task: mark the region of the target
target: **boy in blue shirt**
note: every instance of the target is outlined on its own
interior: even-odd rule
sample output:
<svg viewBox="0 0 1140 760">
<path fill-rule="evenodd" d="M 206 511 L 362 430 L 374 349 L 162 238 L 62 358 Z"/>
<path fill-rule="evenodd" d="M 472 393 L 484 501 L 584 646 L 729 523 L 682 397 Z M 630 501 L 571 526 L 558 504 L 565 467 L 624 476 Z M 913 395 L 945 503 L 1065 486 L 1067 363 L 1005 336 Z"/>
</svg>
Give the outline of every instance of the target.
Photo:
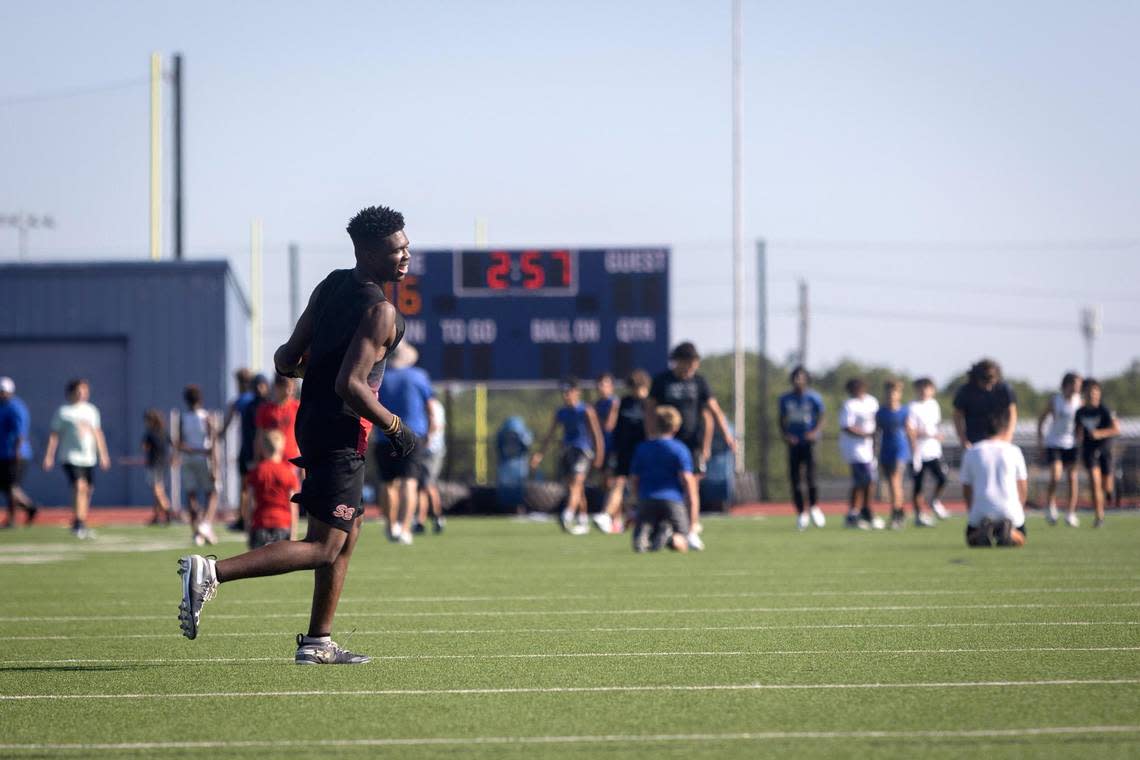
<svg viewBox="0 0 1140 760">
<path fill-rule="evenodd" d="M 418 510 L 418 491 L 426 482 L 427 474 L 425 460 L 428 432 L 433 423 L 433 411 L 430 404 L 433 394 L 430 378 L 424 370 L 414 365 L 418 362 L 418 351 L 409 343 L 401 342 L 390 357 L 379 391 L 379 396 L 390 411 L 401 419 L 405 427 L 415 435 L 417 444 L 410 456 L 402 457 L 395 455 L 391 442 L 386 436 L 380 436 L 375 448 L 377 464 L 384 486 L 381 490 L 381 499 L 387 515 L 389 541 L 405 545 L 413 544 L 411 523 Z"/>
<path fill-rule="evenodd" d="M 673 438 L 682 422 L 681 413 L 672 406 L 658 406 L 655 412 L 657 437 L 639 444 L 635 451 L 630 470 L 631 486 L 638 499 L 635 527 L 633 533 L 633 548 L 635 552 L 656 551 L 665 545 L 684 554 L 689 548 L 688 535 L 690 527 L 686 499 L 692 505 L 697 497 L 697 484 L 693 472 L 692 458 L 688 447 Z"/>
<path fill-rule="evenodd" d="M 562 528 L 573 535 L 584 535 L 589 532 L 585 491 L 585 482 L 591 466 L 601 469 L 605 450 L 601 427 L 594 409 L 581 402 L 577 378 L 565 378 L 560 385 L 564 405 L 555 411 L 550 425 L 538 449 L 531 457 L 530 466 L 536 470 L 545 456 L 545 452 L 558 427 L 563 429 L 562 455 L 559 464 L 559 475 L 568 489 L 567 501 L 561 516 Z"/>
<path fill-rule="evenodd" d="M 810 375 L 803 366 L 796 366 L 791 373 L 790 380 L 793 389 L 779 397 L 778 401 L 780 428 L 788 448 L 788 467 L 791 489 L 797 513 L 797 529 L 803 532 L 809 525 L 809 521 L 822 528 L 825 524 L 824 514 L 817 504 L 817 489 L 815 476 L 814 445 L 819 436 L 825 410 L 825 406 L 819 394 L 808 387 L 810 383 Z M 800 486 L 801 474 L 806 480 L 809 510 L 805 511 L 805 499 Z"/>
<path fill-rule="evenodd" d="M 12 528 L 16 526 L 16 508 L 25 510 L 28 525 L 34 520 L 38 508 L 22 488 L 21 483 L 27 462 L 32 458 L 32 449 L 29 441 L 30 417 L 26 405 L 15 393 L 15 383 L 10 377 L 0 377 L 0 493 L 6 497 L 9 517 L 6 527 Z"/>
</svg>

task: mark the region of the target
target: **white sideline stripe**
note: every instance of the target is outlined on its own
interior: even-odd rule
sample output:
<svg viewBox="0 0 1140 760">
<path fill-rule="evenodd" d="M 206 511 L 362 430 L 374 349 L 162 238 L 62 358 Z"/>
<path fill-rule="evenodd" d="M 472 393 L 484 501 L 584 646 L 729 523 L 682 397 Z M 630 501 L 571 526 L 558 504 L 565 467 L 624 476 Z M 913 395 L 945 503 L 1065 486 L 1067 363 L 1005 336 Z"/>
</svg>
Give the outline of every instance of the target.
<svg viewBox="0 0 1140 760">
<path fill-rule="evenodd" d="M 688 657 L 792 656 L 805 655 L 878 655 L 988 653 L 1062 653 L 1085 652 L 1140 652 L 1140 646 L 1134 647 L 1036 647 L 990 648 L 915 649 L 793 650 L 723 650 L 689 651 L 537 653 L 374 655 L 372 659 L 378 661 L 404 661 L 529 659 Z M 75 658 L 27 660 L 0 660 L 0 665 L 67 664 L 222 664 L 268 662 L 293 662 L 291 657 L 259 657 L 223 658 L 87 659 Z"/>
<path fill-rule="evenodd" d="M 1111 685 L 1140 685 L 1140 678 L 1125 679 L 1059 679 L 1012 681 L 804 684 L 773 684 L 639 685 L 566 687 L 485 687 L 442 689 L 313 690 L 150 693 L 23 694 L 0 696 L 0 701 L 72 700 L 97 699 L 120 700 L 269 697 L 347 696 L 372 696 L 497 695 L 563 693 L 614 693 L 817 690 L 904 689 L 975 688 Z"/>
<path fill-rule="evenodd" d="M 977 627 L 1119 626 L 1138 626 L 1140 621 L 1008 621 L 1002 622 L 879 623 L 821 624 L 710 626 L 648 626 L 561 628 L 437 629 L 386 629 L 367 631 L 355 631 L 353 635 L 419 635 L 561 633 L 684 632 L 788 630 L 838 629 L 899 629 Z M 85 640 L 96 639 L 163 639 L 172 637 L 171 633 L 148 634 L 109 634 L 0 636 L 1 641 Z M 253 637 L 273 635 L 295 635 L 285 631 L 246 631 L 242 632 L 212 632 L 210 637 Z"/>
<path fill-rule="evenodd" d="M 1034 603 L 939 605 L 888 605 L 842 606 L 684 608 L 657 609 L 515 610 L 342 612 L 340 617 L 422 618 L 467 616 L 476 617 L 627 615 L 762 613 L 791 613 L 936 611 L 949 610 L 1113 608 L 1140 607 L 1140 602 L 1114 602 L 1102 603 L 1091 602 L 1068 604 Z M 170 620 L 170 615 L 94 615 L 90 616 L 0 616 L 0 623 L 31 622 L 84 622 L 149 621 Z M 309 618 L 309 612 L 245 614 L 222 613 L 207 615 L 212 620 L 275 619 Z"/>
<path fill-rule="evenodd" d="M 0 744 L 0 751 L 26 751 L 71 750 L 86 751 L 109 750 L 113 751 L 181 749 L 213 749 L 330 747 L 335 748 L 358 747 L 466 745 L 536 745 L 602 743 L 660 743 L 686 741 L 695 742 L 817 740 L 846 739 L 905 739 L 990 738 L 1139 733 L 1140 726 L 1111 725 L 1103 726 L 1036 727 L 1013 729 L 858 731 L 733 732 L 729 733 L 577 735 L 555 736 L 379 738 L 307 740 L 267 740 L 139 742 L 66 744 L 60 743 Z"/>
</svg>

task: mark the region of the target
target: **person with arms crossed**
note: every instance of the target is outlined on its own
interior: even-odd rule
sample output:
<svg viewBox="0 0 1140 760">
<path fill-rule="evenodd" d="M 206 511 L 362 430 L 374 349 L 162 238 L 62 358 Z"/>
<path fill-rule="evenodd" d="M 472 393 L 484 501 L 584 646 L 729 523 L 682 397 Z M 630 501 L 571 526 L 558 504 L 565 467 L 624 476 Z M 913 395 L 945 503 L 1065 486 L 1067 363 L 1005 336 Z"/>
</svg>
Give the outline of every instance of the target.
<svg viewBox="0 0 1140 760">
<path fill-rule="evenodd" d="M 1079 374 L 1070 371 L 1063 376 L 1060 391 L 1052 395 L 1047 406 L 1042 410 L 1037 422 L 1037 435 L 1039 448 L 1043 451 L 1045 464 L 1049 469 L 1050 478 L 1047 493 L 1046 521 L 1051 525 L 1055 525 L 1059 518 L 1056 502 L 1056 493 L 1062 476 L 1067 474 L 1069 490 L 1065 524 L 1071 527 L 1079 527 L 1079 522 L 1076 513 L 1079 486 L 1078 481 L 1075 421 L 1077 412 L 1082 405 L 1081 391 L 1083 380 Z M 1052 419 L 1047 436 L 1044 432 L 1045 421 Z"/>
<path fill-rule="evenodd" d="M 781 431 L 788 450 L 788 470 L 792 494 L 797 516 L 796 528 L 801 531 L 806 530 L 811 523 L 821 528 L 826 524 L 825 516 L 817 504 L 814 448 L 822 427 L 825 411 L 825 405 L 820 395 L 809 387 L 811 380 L 809 373 L 803 366 L 796 366 L 789 377 L 792 388 L 778 398 L 779 422 Z M 806 481 L 807 493 L 807 506 L 801 486 L 801 478 Z"/>
<path fill-rule="evenodd" d="M 99 411 L 90 401 L 90 388 L 86 379 L 74 379 L 66 385 L 66 403 L 58 409 L 53 417 L 43 462 L 43 469 L 50 472 L 58 455 L 72 489 L 73 520 L 71 530 L 78 539 L 93 538 L 95 533 L 87 527 L 86 521 L 94 487 L 94 475 L 96 466 L 105 471 L 109 469 L 110 463 Z"/>
<path fill-rule="evenodd" d="M 17 508 L 26 513 L 26 524 L 31 524 L 35 519 L 37 507 L 21 485 L 27 462 L 32 458 L 32 450 L 29 439 L 30 425 L 30 415 L 24 402 L 15 395 L 16 385 L 10 377 L 0 377 L 0 491 L 6 499 L 8 508 L 8 521 L 5 527 L 12 528 L 16 526 Z"/>
<path fill-rule="evenodd" d="M 347 224 L 356 259 L 355 268 L 333 271 L 314 290 L 288 341 L 276 350 L 274 361 L 279 374 L 305 378 L 297 420 L 297 436 L 307 477 L 297 498 L 309 515 L 306 537 L 298 542 L 277 542 L 222 561 L 191 554 L 178 560 L 183 589 L 178 622 L 185 637 L 197 638 L 202 605 L 214 597 L 221 583 L 304 570 L 314 570 L 314 588 L 308 634 L 297 634 L 296 664 L 363 664 L 371 658 L 344 650 L 330 639 L 334 618 L 364 510 L 361 497 L 364 475 L 364 455 L 370 430 L 375 424 L 393 443 L 393 454 L 404 458 L 415 449 L 415 439 L 398 418 L 381 404 L 378 395 L 387 356 L 403 339 L 404 319 L 383 296 L 381 285 L 402 280 L 407 274 L 410 259 L 402 214 L 382 206 L 363 209 Z"/>
<path fill-rule="evenodd" d="M 847 381 L 845 388 L 849 396 L 841 408 L 839 416 L 839 445 L 841 457 L 849 465 L 852 482 L 849 497 L 849 508 L 845 523 L 846 527 L 867 530 L 882 530 L 886 524 L 873 514 L 871 507 L 871 486 L 873 481 L 874 439 L 876 428 L 876 415 L 879 409 L 878 401 L 866 391 L 866 383 L 861 379 L 856 378 Z"/>
<path fill-rule="evenodd" d="M 983 437 L 975 442 L 963 455 L 960 474 L 964 497 L 968 508 L 966 535 L 967 545 L 973 547 L 989 547 L 995 545 L 1003 547 L 1023 546 L 1026 539 L 1024 505 L 1027 493 L 1027 467 L 1021 450 L 1007 439 L 1010 411 L 1008 406 L 995 405 L 987 416 L 981 419 L 975 429 Z"/>
<path fill-rule="evenodd" d="M 928 475 L 934 479 L 935 485 L 929 501 L 930 509 L 938 520 L 948 519 L 949 514 L 940 499 L 947 481 L 946 468 L 942 461 L 943 451 L 942 443 L 943 435 L 938 429 L 942 420 L 940 404 L 935 397 L 936 389 L 932 379 L 924 377 L 916 380 L 913 385 L 915 398 L 908 407 L 908 433 L 912 455 L 913 494 L 912 501 L 917 526 L 930 524 L 928 520 L 922 520 L 922 503 L 925 479 Z"/>
<path fill-rule="evenodd" d="M 1093 528 L 1103 526 L 1106 500 L 1111 500 L 1115 488 L 1111 439 L 1120 435 L 1121 429 L 1115 413 L 1102 403 L 1102 386 L 1097 380 L 1090 378 L 1084 382 L 1084 405 L 1077 410 L 1075 417 L 1075 435 L 1080 444 L 1082 462 L 1088 473 L 1093 500 L 1095 516 Z"/>
</svg>

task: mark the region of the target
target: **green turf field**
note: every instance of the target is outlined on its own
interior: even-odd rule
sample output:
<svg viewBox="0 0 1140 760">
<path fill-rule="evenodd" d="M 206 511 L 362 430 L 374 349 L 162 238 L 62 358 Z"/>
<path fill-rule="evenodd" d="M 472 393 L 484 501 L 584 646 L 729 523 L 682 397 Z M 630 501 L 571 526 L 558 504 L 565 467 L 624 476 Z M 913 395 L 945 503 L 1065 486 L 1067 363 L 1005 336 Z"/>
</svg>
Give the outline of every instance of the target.
<svg viewBox="0 0 1140 760">
<path fill-rule="evenodd" d="M 1104 530 L 1049 528 L 1037 517 L 1030 519 L 1030 545 L 1022 550 L 966 550 L 960 517 L 931 530 L 865 533 L 832 527 L 796 535 L 789 519 L 707 520 L 703 555 L 633 555 L 624 536 L 567 537 L 552 525 L 501 519 L 453 519 L 446 535 L 421 537 L 413 548 L 388 545 L 376 523 L 366 525 L 347 584 L 335 635 L 340 643 L 377 658 L 363 667 L 298 667 L 291 663 L 294 635 L 306 626 L 310 577 L 306 574 L 231 583 L 205 608 L 198 641 L 182 639 L 176 618 L 180 589 L 176 568 L 184 529 L 106 529 L 93 542 L 77 544 L 59 527 L 0 533 L 0 757 L 565 757 L 569 758 L 821 756 L 928 757 L 1138 757 L 1140 744 L 1140 516 L 1111 514 Z M 233 540 L 216 547 L 221 557 L 241 550 Z"/>
</svg>

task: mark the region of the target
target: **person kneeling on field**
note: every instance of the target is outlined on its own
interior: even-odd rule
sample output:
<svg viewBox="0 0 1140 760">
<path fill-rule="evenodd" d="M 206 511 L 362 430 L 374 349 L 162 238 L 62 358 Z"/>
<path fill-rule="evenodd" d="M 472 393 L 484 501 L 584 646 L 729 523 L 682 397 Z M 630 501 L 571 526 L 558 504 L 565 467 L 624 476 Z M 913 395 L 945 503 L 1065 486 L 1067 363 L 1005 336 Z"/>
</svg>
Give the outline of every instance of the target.
<svg viewBox="0 0 1140 760">
<path fill-rule="evenodd" d="M 657 437 L 639 444 L 636 448 L 630 468 L 631 489 L 637 494 L 638 503 L 633 534 L 633 548 L 635 552 L 656 551 L 666 546 L 680 552 L 687 552 L 689 548 L 687 537 L 690 527 L 689 517 L 685 502 L 697 503 L 697 484 L 693 472 L 692 458 L 688 447 L 673 438 L 683 420 L 679 411 L 672 406 L 660 406 L 654 411 Z"/>
<path fill-rule="evenodd" d="M 279 430 L 269 430 L 262 433 L 261 450 L 267 456 L 248 473 L 246 483 L 253 508 L 249 538 L 249 548 L 253 549 L 279 541 L 295 540 L 298 517 L 298 505 L 291 500 L 293 495 L 301 489 L 296 467 L 282 459 L 286 441 L 285 434 Z"/>
<path fill-rule="evenodd" d="M 991 412 L 984 420 L 985 438 L 977 442 L 965 452 L 962 461 L 960 475 L 968 511 L 966 535 L 967 544 L 972 547 L 1007 546 L 1023 546 L 1026 539 L 1024 504 L 1027 493 L 1027 466 L 1021 449 L 1005 439 L 1010 420 L 1008 408 L 1002 407 Z"/>
</svg>

